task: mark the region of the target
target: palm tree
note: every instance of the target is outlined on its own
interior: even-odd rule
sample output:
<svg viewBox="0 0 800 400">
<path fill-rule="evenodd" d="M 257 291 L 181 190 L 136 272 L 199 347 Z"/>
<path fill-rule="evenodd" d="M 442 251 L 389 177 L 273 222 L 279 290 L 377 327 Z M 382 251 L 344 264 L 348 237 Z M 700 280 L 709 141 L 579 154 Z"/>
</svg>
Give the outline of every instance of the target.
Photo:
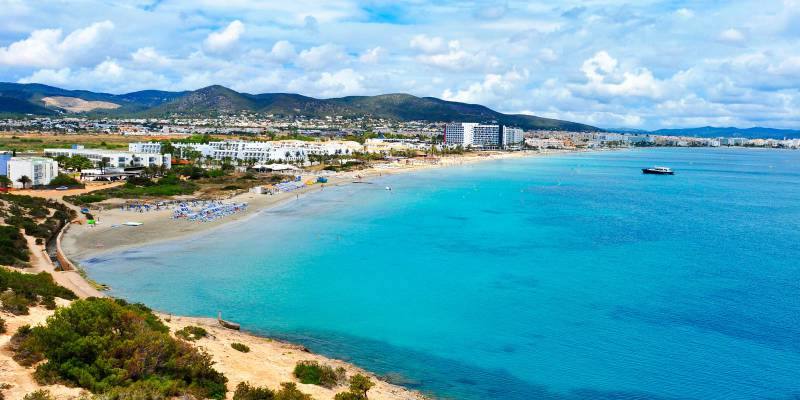
<svg viewBox="0 0 800 400">
<path fill-rule="evenodd" d="M 23 175 L 16 181 L 22 184 L 24 190 L 26 188 L 28 184 L 32 182 L 30 177 Z"/>
</svg>

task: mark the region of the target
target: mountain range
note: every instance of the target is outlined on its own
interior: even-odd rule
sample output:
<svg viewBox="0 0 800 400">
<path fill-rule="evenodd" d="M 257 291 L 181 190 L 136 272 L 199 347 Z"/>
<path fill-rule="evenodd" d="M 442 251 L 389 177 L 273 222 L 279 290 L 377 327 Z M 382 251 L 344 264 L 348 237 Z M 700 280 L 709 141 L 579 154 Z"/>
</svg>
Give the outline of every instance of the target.
<svg viewBox="0 0 800 400">
<path fill-rule="evenodd" d="M 216 85 L 192 91 L 175 92 L 152 90 L 141 91 L 118 95 L 80 90 L 68 90 L 41 84 L 0 83 L 0 115 L 11 116 L 37 115 L 50 116 L 77 114 L 98 117 L 157 117 L 180 116 L 194 117 L 223 115 L 244 112 L 253 112 L 285 116 L 296 116 L 321 117 L 332 116 L 384 118 L 399 121 L 437 121 L 492 122 L 528 129 L 540 129 L 578 131 L 602 131 L 596 127 L 579 123 L 519 114 L 504 114 L 481 105 L 447 101 L 432 97 L 418 97 L 407 94 L 388 94 L 373 96 L 351 96 L 338 98 L 320 99 L 289 93 L 273 93 L 255 94 L 241 93 L 225 87 Z"/>
</svg>

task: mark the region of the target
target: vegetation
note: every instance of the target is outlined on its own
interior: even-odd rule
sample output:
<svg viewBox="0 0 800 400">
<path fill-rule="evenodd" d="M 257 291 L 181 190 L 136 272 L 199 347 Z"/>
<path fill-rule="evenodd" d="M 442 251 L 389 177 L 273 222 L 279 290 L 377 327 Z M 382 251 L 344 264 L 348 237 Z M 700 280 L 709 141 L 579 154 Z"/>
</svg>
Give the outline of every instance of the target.
<svg viewBox="0 0 800 400">
<path fill-rule="evenodd" d="M 316 361 L 301 361 L 296 364 L 293 374 L 301 383 L 308 384 L 314 384 L 328 388 L 332 388 L 344 382 L 346 378 L 346 372 L 344 368 L 340 367 L 334 370 L 331 366 L 321 365 Z"/>
<path fill-rule="evenodd" d="M 281 389 L 277 391 L 273 391 L 265 387 L 252 386 L 246 382 L 242 382 L 237 387 L 233 396 L 233 400 L 312 400 L 311 396 L 300 391 L 294 383 L 288 382 L 281 383 Z"/>
<path fill-rule="evenodd" d="M 196 326 L 187 326 L 182 329 L 175 332 L 175 335 L 185 340 L 191 341 L 195 341 L 208 335 L 208 332 L 204 328 Z"/>
<path fill-rule="evenodd" d="M 5 311 L 18 315 L 24 315 L 28 313 L 28 307 L 50 302 L 56 297 L 70 300 L 76 298 L 75 294 L 68 289 L 58 286 L 53 280 L 51 275 L 45 272 L 37 274 L 27 274 L 20 272 L 0 268 L 0 297 Z"/>
<path fill-rule="evenodd" d="M 0 215 L 6 226 L 0 226 L 0 265 L 23 266 L 29 261 L 27 243 L 20 233 L 20 229 L 24 230 L 25 234 L 38 238 L 43 242 L 52 238 L 73 216 L 74 212 L 62 204 L 55 201 L 35 197 L 6 194 L 0 194 Z"/>
<path fill-rule="evenodd" d="M 64 155 L 53 158 L 58 162 L 59 166 L 65 169 L 76 171 L 81 171 L 84 169 L 90 169 L 94 167 L 94 163 L 88 158 L 84 156 L 80 155 L 75 155 L 71 157 L 65 156 Z M 101 142 L 104 144 L 106 142 Z"/>
<path fill-rule="evenodd" d="M 55 400 L 55 399 L 49 391 L 45 390 L 39 390 L 26 394 L 23 398 L 23 400 Z"/>
<path fill-rule="evenodd" d="M 157 180 L 153 180 L 149 178 L 132 178 L 122 186 L 112 188 L 98 191 L 88 194 L 64 197 L 66 200 L 74 204 L 80 205 L 98 202 L 106 200 L 110 198 L 132 198 L 155 197 L 166 197 L 170 196 L 192 194 L 197 190 L 197 185 L 180 179 L 174 174 L 169 174 Z"/>
<path fill-rule="evenodd" d="M 357 374 L 351 377 L 350 382 L 349 391 L 335 394 L 334 400 L 368 400 L 367 392 L 375 385 L 369 377 L 359 374 Z"/>
<path fill-rule="evenodd" d="M 250 350 L 250 348 L 246 345 L 241 343 L 235 342 L 233 343 L 231 343 L 231 347 L 236 350 L 244 353 L 248 353 Z"/>
<path fill-rule="evenodd" d="M 71 176 L 64 174 L 60 174 L 53 178 L 49 184 L 49 186 L 65 186 L 69 187 L 79 186 L 83 185 Z"/>
<path fill-rule="evenodd" d="M 10 346 L 17 361 L 24 365 L 30 365 L 40 360 L 47 360 L 36 367 L 35 378 L 42 384 L 62 383 L 77 386 L 115 398 L 154 398 L 155 396 L 139 397 L 132 394 L 155 394 L 168 397 L 186 394 L 199 398 L 224 399 L 226 378 L 212 367 L 211 357 L 188 343 L 171 337 L 166 326 L 145 306 L 104 298 L 91 298 L 73 302 L 69 307 L 58 309 L 43 326 L 21 328 L 12 339 Z"/>
<path fill-rule="evenodd" d="M 0 317 L 0 334 L 5 334 L 7 331 L 6 323 L 4 319 Z"/>
</svg>

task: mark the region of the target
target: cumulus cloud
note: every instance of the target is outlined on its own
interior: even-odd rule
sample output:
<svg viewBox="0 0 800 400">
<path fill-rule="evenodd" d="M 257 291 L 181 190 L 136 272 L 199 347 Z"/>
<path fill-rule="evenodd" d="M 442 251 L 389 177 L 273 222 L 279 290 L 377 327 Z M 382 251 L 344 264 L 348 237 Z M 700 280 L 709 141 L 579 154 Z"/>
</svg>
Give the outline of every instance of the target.
<svg viewBox="0 0 800 400">
<path fill-rule="evenodd" d="M 439 37 L 430 37 L 426 35 L 422 34 L 413 37 L 410 41 L 409 46 L 413 49 L 419 50 L 425 53 L 429 54 L 441 52 L 447 50 L 447 44 L 443 38 Z"/>
<path fill-rule="evenodd" d="M 481 82 L 474 82 L 462 90 L 454 91 L 447 89 L 442 93 L 442 98 L 446 100 L 470 103 L 478 103 L 496 100 L 510 93 L 523 81 L 528 77 L 528 70 L 522 71 L 512 70 L 502 74 L 487 74 Z"/>
<path fill-rule="evenodd" d="M 103 21 L 94 23 L 84 28 L 75 30 L 65 37 L 61 29 L 43 29 L 33 31 L 28 38 L 13 43 L 6 47 L 0 47 L 0 64 L 21 67 L 61 67 L 73 61 L 79 60 L 94 50 L 104 40 L 104 35 L 114 28 L 114 24 L 110 21 Z"/>
<path fill-rule="evenodd" d="M 153 47 L 145 47 L 137 49 L 134 53 L 131 54 L 131 58 L 135 63 L 140 64 L 146 66 L 154 66 L 164 67 L 170 65 L 172 61 L 167 57 L 158 53 Z"/>
<path fill-rule="evenodd" d="M 116 60 L 106 60 L 93 67 L 74 69 L 68 67 L 57 69 L 44 69 L 38 70 L 26 77 L 20 79 L 19 83 L 41 83 L 70 88 L 74 88 L 103 91 L 110 87 L 122 92 L 134 91 L 152 87 L 165 87 L 170 83 L 165 77 L 146 70 L 129 70 L 120 65 Z"/>
<path fill-rule="evenodd" d="M 332 44 L 325 44 L 323 45 L 314 47 L 301 51 L 296 60 L 296 64 L 304 69 L 315 70 L 331 67 L 335 67 L 347 61 L 347 55 L 340 46 Z"/>
<path fill-rule="evenodd" d="M 364 77 L 352 69 L 347 68 L 333 72 L 324 72 L 316 77 L 304 76 L 294 80 L 289 83 L 290 90 L 301 93 L 315 93 L 322 97 L 336 97 L 359 94 L 363 94 L 364 88 L 362 84 Z"/>
<path fill-rule="evenodd" d="M 734 28 L 730 28 L 724 30 L 720 32 L 718 36 L 718 40 L 725 43 L 734 44 L 738 45 L 744 42 L 746 38 L 744 33 L 740 30 Z"/>
<path fill-rule="evenodd" d="M 605 51 L 601 51 L 583 62 L 581 69 L 587 79 L 585 84 L 571 86 L 576 90 L 589 94 L 600 96 L 632 96 L 656 98 L 660 97 L 663 91 L 662 82 L 658 81 L 648 69 L 642 68 L 631 71 L 618 69 L 618 61 Z"/>
<path fill-rule="evenodd" d="M 205 40 L 204 45 L 206 49 L 212 52 L 219 52 L 227 50 L 234 46 L 239 40 L 242 35 L 245 31 L 245 26 L 240 20 L 234 20 L 222 30 L 210 33 Z"/>
<path fill-rule="evenodd" d="M 370 64 L 378 63 L 385 54 L 386 50 L 379 46 L 377 46 L 366 51 L 359 56 L 359 61 L 366 63 L 372 63 Z"/>
<path fill-rule="evenodd" d="M 270 52 L 271 57 L 278 61 L 282 62 L 286 62 L 291 60 L 296 57 L 296 53 L 294 45 L 290 42 L 286 40 L 280 40 L 274 44 Z"/>
</svg>

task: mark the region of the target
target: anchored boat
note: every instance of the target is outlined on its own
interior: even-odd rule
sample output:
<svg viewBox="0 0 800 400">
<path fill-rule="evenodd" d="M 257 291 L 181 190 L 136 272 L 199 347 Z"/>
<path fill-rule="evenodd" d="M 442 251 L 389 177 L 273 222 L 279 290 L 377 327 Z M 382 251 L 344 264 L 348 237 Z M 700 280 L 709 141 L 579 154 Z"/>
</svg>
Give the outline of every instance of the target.
<svg viewBox="0 0 800 400">
<path fill-rule="evenodd" d="M 655 167 L 647 168 L 643 168 L 642 170 L 643 174 L 647 174 L 668 175 L 674 175 L 674 171 L 670 168 L 666 167 L 661 167 L 657 166 Z"/>
</svg>

